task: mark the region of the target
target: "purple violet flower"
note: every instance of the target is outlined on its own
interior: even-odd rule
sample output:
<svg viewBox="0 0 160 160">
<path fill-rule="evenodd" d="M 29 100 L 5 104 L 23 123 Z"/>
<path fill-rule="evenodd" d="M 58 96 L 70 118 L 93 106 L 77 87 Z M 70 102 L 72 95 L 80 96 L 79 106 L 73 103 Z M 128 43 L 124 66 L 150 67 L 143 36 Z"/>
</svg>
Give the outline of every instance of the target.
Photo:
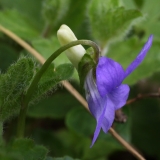
<svg viewBox="0 0 160 160">
<path fill-rule="evenodd" d="M 123 80 L 132 72 L 136 69 L 136 68 L 143 60 L 151 46 L 152 42 L 153 36 L 151 35 L 141 51 L 133 62 L 129 65 L 127 69 L 125 71 L 123 68 L 120 64 L 109 58 L 105 57 L 104 56 L 99 58 L 99 60 L 98 64 L 96 68 L 96 82 L 93 77 L 93 70 L 90 70 L 88 74 L 87 75 L 85 82 L 86 97 L 89 107 L 89 109 L 92 114 L 95 118 L 97 122 L 97 124 L 92 142 L 91 147 L 93 146 L 100 132 L 101 128 L 106 133 L 107 133 L 111 126 L 114 120 L 115 115 L 115 111 L 125 105 L 127 99 L 129 94 L 129 86 L 126 84 L 122 84 Z"/>
</svg>

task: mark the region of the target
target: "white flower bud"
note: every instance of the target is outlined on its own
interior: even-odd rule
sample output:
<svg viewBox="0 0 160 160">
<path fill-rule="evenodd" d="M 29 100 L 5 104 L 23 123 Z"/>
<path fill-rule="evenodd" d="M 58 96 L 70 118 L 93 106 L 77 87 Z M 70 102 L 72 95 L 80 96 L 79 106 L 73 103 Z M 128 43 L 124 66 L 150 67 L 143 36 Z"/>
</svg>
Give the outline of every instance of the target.
<svg viewBox="0 0 160 160">
<path fill-rule="evenodd" d="M 68 49 L 65 51 L 68 58 L 76 68 L 78 68 L 78 64 L 83 56 L 86 52 L 82 45 L 78 45 L 73 47 L 72 47 Z M 77 40 L 77 39 L 71 29 L 66 25 L 62 25 L 58 31 L 57 32 L 57 36 L 59 41 L 62 46 L 67 44 L 73 41 Z"/>
</svg>

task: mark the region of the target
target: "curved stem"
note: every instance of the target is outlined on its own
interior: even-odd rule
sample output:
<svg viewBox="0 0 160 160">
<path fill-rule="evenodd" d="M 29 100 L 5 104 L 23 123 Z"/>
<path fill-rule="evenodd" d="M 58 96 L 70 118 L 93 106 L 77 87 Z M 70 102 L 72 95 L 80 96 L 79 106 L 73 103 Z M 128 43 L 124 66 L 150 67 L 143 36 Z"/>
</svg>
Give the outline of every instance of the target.
<svg viewBox="0 0 160 160">
<path fill-rule="evenodd" d="M 62 52 L 69 48 L 80 44 L 83 45 L 88 45 L 92 47 L 93 47 L 94 51 L 96 55 L 99 55 L 99 47 L 96 45 L 97 44 L 89 40 L 76 40 L 78 41 L 74 41 L 60 48 L 51 55 L 46 61 L 41 68 L 37 73 L 34 78 L 28 90 L 24 99 L 24 102 L 25 106 L 24 106 L 25 108 L 28 104 L 33 92 L 39 81 L 42 76 L 47 69 L 54 59 L 58 57 Z"/>
</svg>

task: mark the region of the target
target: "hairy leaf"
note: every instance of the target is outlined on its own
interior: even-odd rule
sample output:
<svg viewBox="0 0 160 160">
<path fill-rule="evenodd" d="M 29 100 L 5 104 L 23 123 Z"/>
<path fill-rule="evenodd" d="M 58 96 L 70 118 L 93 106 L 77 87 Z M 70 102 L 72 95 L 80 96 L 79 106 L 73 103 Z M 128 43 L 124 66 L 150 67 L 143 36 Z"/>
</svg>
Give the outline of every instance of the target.
<svg viewBox="0 0 160 160">
<path fill-rule="evenodd" d="M 99 41 L 103 48 L 106 43 L 106 42 L 114 38 L 114 39 L 119 38 L 119 36 L 123 35 L 136 18 L 141 17 L 142 15 L 140 11 L 133 9 L 127 10 L 123 7 L 117 7 L 117 5 L 113 5 L 113 2 L 109 1 L 110 5 L 110 6 L 114 6 L 116 7 L 108 7 L 107 3 L 104 3 L 104 0 L 93 0 L 89 8 L 89 17 L 91 25 L 91 29 L 94 37 L 97 41 Z"/>
<path fill-rule="evenodd" d="M 34 159 L 39 160 L 44 159 L 48 151 L 45 147 L 37 145 L 34 144 L 33 140 L 27 139 L 18 139 L 14 141 L 11 147 L 12 151 L 15 152 L 19 153 L 21 157 L 25 160 L 32 160 Z"/>
<path fill-rule="evenodd" d="M 1 121 L 6 119 L 18 112 L 20 108 L 21 102 L 22 97 L 29 85 L 32 78 L 34 74 L 34 66 L 35 66 L 34 62 L 32 58 L 22 57 L 15 63 L 10 66 L 5 74 L 1 74 L 0 77 L 0 86 L 1 90 L 0 95 L 0 119 Z"/>
<path fill-rule="evenodd" d="M 38 87 L 35 91 L 34 95 L 32 99 L 33 101 L 38 100 L 45 96 L 46 96 L 49 91 L 53 92 L 56 86 L 60 81 L 68 79 L 72 76 L 74 69 L 73 65 L 69 64 L 62 64 L 55 68 L 51 65 L 46 72 L 45 72 L 37 86 Z"/>
<path fill-rule="evenodd" d="M 1 149 L 0 154 L 0 158 L 4 158 L 4 160 L 35 160 L 44 160 L 48 151 L 45 147 L 39 145 L 35 145 L 35 143 L 30 139 L 15 139 L 10 145 L 0 148 Z"/>
</svg>

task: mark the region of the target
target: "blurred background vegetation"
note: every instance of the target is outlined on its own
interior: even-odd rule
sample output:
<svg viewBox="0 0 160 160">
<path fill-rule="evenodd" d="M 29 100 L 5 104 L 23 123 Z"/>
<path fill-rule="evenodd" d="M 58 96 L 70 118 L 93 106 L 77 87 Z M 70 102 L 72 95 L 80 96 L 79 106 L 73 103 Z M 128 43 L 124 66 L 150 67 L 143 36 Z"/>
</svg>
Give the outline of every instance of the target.
<svg viewBox="0 0 160 160">
<path fill-rule="evenodd" d="M 158 92 L 160 85 L 160 16 L 159 8 L 160 2 L 159 0 L 101 0 L 29 0 L 0 0 L 0 25 L 10 30 L 30 44 L 33 47 L 43 56 L 47 58 L 57 49 L 60 47 L 56 35 L 58 28 L 63 24 L 68 25 L 74 32 L 78 39 L 89 39 L 95 41 L 101 48 L 103 55 L 106 55 L 121 63 L 124 68 L 135 58 L 151 33 L 154 35 L 154 42 L 147 56 L 142 64 L 124 82 L 130 85 L 131 90 L 129 99 L 136 97 L 139 94 Z M 0 159 L 6 160 L 19 159 L 15 154 L 18 150 L 25 155 L 25 159 L 66 160 L 78 159 L 91 160 L 116 160 L 120 159 L 132 160 L 136 159 L 109 134 L 101 133 L 96 143 L 91 149 L 89 148 L 94 131 L 96 123 L 94 119 L 82 106 L 64 87 L 59 86 L 48 94 L 47 98 L 40 100 L 29 108 L 27 115 L 27 122 L 25 130 L 25 136 L 34 140 L 34 144 L 32 141 L 26 141 L 15 142 L 15 130 L 17 122 L 17 117 L 10 119 L 3 124 L 3 136 L 5 140 L 6 151 L 4 148 L 0 150 Z M 125 124 L 114 123 L 113 126 L 118 133 L 126 140 L 132 144 L 149 160 L 156 160 L 160 159 L 160 102 L 158 98 L 146 98 L 126 106 L 122 109 L 128 118 Z M 0 68 L 2 73 L 5 73 L 8 67 L 22 55 L 31 55 L 14 41 L 0 31 Z M 79 85 L 78 75 L 75 71 L 69 82 L 82 94 L 82 90 Z M 55 60 L 54 65 L 57 66 L 64 63 L 70 63 L 63 53 Z M 38 156 L 29 156 L 32 152 L 25 151 L 28 146 L 33 146 L 29 148 Z M 48 149 L 45 150 L 38 150 L 35 145 L 42 145 Z M 61 159 L 55 158 L 60 156 Z M 22 151 L 18 148 L 22 147 Z"/>
</svg>

